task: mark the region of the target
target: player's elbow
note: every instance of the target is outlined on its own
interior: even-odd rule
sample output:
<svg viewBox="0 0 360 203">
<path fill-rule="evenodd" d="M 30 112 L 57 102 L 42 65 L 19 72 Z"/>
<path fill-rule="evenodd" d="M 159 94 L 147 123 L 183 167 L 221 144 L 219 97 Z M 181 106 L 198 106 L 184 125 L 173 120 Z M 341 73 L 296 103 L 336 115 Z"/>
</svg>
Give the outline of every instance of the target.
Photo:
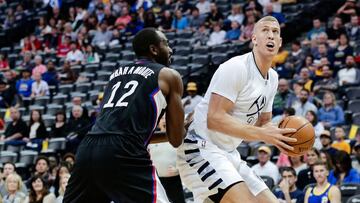
<svg viewBox="0 0 360 203">
<path fill-rule="evenodd" d="M 169 143 L 175 148 L 179 147 L 182 143 L 182 139 L 169 139 Z"/>
<path fill-rule="evenodd" d="M 169 135 L 169 142 L 172 146 L 176 148 L 180 146 L 182 143 L 184 136 L 185 132 L 183 130 L 179 130 L 179 132 L 174 132 L 170 134 Z"/>
</svg>

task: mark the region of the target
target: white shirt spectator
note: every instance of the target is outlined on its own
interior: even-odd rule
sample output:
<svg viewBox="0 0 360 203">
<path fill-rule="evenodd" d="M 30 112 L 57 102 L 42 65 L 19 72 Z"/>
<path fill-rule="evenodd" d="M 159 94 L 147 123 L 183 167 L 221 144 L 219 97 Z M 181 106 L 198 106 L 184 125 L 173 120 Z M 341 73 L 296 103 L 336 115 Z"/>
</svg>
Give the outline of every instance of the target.
<svg viewBox="0 0 360 203">
<path fill-rule="evenodd" d="M 190 96 L 190 95 L 182 99 L 182 102 L 184 106 L 185 102 L 189 100 L 190 102 L 189 104 L 185 105 L 184 110 L 185 114 L 188 114 L 192 112 L 200 101 L 201 101 L 203 97 L 199 95 L 197 95 L 193 97 Z"/>
<path fill-rule="evenodd" d="M 242 25 L 244 19 L 244 15 L 242 14 L 231 15 L 233 14 L 230 15 L 226 18 L 231 21 L 236 21 L 240 24 L 238 25 Z"/>
<path fill-rule="evenodd" d="M 207 43 L 208 46 L 212 46 L 216 45 L 221 44 L 225 41 L 226 32 L 223 30 L 218 31 L 220 32 L 215 32 L 215 31 L 210 34 L 210 37 L 208 42 Z"/>
<path fill-rule="evenodd" d="M 357 72 L 355 68 L 349 68 L 351 69 L 346 68 L 342 68 L 344 69 L 339 70 L 338 75 L 339 85 L 341 86 L 345 85 L 343 83 L 343 81 L 347 81 L 347 83 L 354 83 L 356 82 Z"/>
<path fill-rule="evenodd" d="M 36 81 L 32 83 L 32 93 L 36 96 L 40 96 L 41 92 L 45 92 L 45 95 L 49 95 L 49 88 L 47 82 L 43 80 L 41 80 L 40 83 L 37 83 Z"/>
<path fill-rule="evenodd" d="M 278 171 L 278 167 L 273 163 L 271 161 L 267 161 L 262 167 L 259 162 L 258 164 L 257 164 L 252 167 L 252 168 L 257 175 L 260 176 L 268 176 L 272 178 L 273 178 L 275 185 L 278 181 L 280 176 Z"/>
<path fill-rule="evenodd" d="M 313 104 L 308 101 L 303 105 L 302 104 L 300 101 L 296 101 L 293 105 L 292 108 L 294 108 L 296 112 L 295 114 L 299 116 L 305 117 L 306 113 L 311 110 L 315 112 L 316 114 L 317 112 L 317 107 Z"/>
<path fill-rule="evenodd" d="M 67 53 L 66 60 L 72 62 L 77 62 L 81 61 L 80 62 L 84 60 L 84 56 L 82 52 L 81 51 L 77 49 L 77 50 L 74 51 L 70 51 Z"/>
<path fill-rule="evenodd" d="M 196 6 L 199 10 L 200 15 L 204 15 L 205 14 L 210 13 L 210 2 L 206 0 L 202 2 L 198 2 L 196 5 Z"/>
</svg>

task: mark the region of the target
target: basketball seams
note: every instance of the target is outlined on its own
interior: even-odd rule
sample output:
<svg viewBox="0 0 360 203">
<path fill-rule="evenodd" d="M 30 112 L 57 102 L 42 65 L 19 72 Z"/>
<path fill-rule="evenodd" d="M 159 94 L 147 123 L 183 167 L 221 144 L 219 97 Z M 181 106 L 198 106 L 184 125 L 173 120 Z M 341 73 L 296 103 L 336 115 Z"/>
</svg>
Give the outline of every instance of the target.
<svg viewBox="0 0 360 203">
<path fill-rule="evenodd" d="M 288 137 L 291 137 L 303 128 L 308 124 L 310 123 L 308 122 L 304 124 L 299 128 L 298 127 L 297 131 L 290 136 Z"/>
</svg>

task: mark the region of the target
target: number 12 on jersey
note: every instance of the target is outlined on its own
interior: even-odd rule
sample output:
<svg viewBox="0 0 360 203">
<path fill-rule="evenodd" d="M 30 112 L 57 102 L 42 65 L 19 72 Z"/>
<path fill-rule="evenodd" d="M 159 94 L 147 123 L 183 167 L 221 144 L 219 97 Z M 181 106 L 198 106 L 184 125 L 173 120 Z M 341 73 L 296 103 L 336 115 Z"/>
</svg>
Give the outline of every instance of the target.
<svg viewBox="0 0 360 203">
<path fill-rule="evenodd" d="M 126 89 L 130 89 L 125 93 L 123 94 L 117 102 L 116 101 L 115 107 L 126 107 L 128 106 L 128 102 L 125 102 L 124 99 L 133 94 L 138 85 L 138 82 L 134 80 L 127 82 L 126 85 L 122 88 Z M 105 104 L 104 104 L 103 108 L 109 108 L 114 107 L 114 103 L 113 102 L 115 95 L 117 91 L 120 87 L 121 85 L 121 81 L 119 81 L 112 87 L 112 91 L 109 99 L 107 103 Z"/>
</svg>

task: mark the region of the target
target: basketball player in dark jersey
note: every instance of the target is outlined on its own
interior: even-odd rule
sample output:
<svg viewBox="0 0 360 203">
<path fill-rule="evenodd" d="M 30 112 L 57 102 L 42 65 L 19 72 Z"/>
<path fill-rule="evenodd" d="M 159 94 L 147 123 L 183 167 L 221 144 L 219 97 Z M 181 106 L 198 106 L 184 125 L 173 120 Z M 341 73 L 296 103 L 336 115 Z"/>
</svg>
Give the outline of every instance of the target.
<svg viewBox="0 0 360 203">
<path fill-rule="evenodd" d="M 182 106 L 181 99 L 183 92 L 183 86 L 181 76 L 175 71 L 168 68 L 172 51 L 164 34 L 152 28 L 146 28 L 139 32 L 133 40 L 133 47 L 138 59 L 134 63 L 116 67 L 110 78 L 104 93 L 103 102 L 101 106 L 101 112 L 92 129 L 84 139 L 78 149 L 75 166 L 65 193 L 64 203 L 107 203 L 111 201 L 118 203 L 139 203 L 168 202 L 165 192 L 156 175 L 155 169 L 150 159 L 147 148 L 162 112 L 166 112 L 166 125 L 168 140 L 175 147 L 180 145 L 185 134 L 184 121 L 184 112 Z"/>
</svg>

